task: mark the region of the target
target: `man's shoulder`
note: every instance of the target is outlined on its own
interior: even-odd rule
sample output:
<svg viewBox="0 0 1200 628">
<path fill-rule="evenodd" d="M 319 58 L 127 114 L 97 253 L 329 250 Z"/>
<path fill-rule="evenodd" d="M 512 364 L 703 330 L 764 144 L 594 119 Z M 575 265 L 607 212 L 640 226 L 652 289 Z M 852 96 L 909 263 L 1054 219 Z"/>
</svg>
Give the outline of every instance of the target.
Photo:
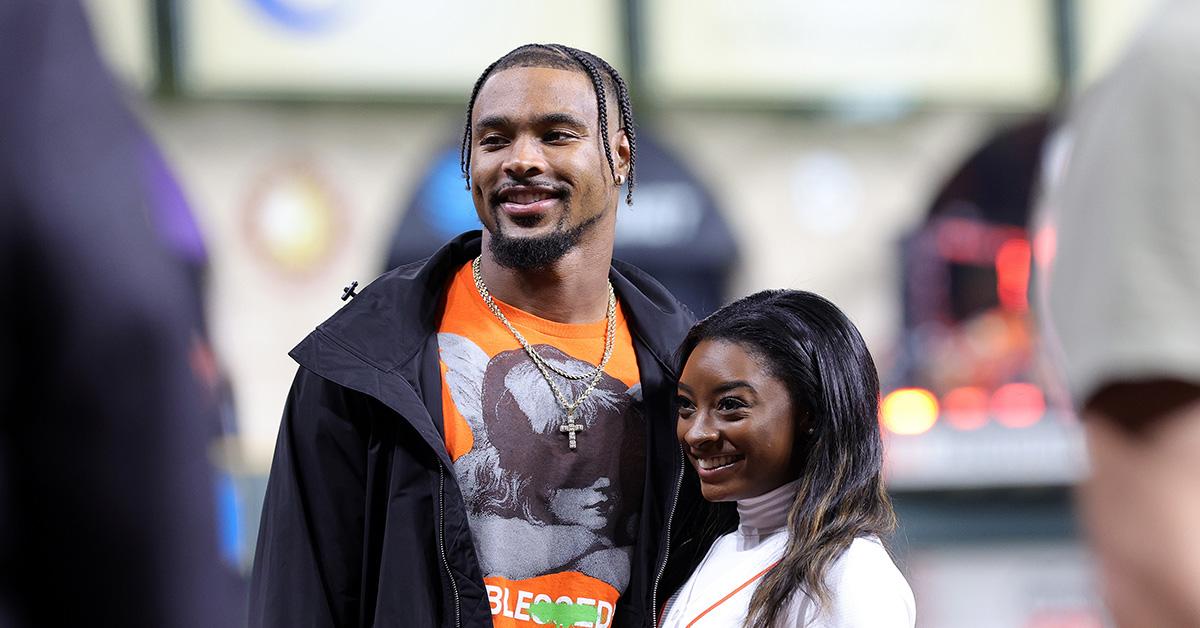
<svg viewBox="0 0 1200 628">
<path fill-rule="evenodd" d="M 611 278 L 622 304 L 631 316 L 633 325 L 641 337 L 660 358 L 669 364 L 677 347 L 696 320 L 695 315 L 665 287 L 650 274 L 631 264 L 614 259 L 612 265 L 613 271 Z"/>
<path fill-rule="evenodd" d="M 612 265 L 618 276 L 624 278 L 635 291 L 632 297 L 645 300 L 646 304 L 654 307 L 665 316 L 678 319 L 686 323 L 689 328 L 696 320 L 695 316 L 687 305 L 677 299 L 671 292 L 649 273 L 634 265 L 614 258 Z M 621 298 L 628 298 L 624 294 Z"/>
</svg>

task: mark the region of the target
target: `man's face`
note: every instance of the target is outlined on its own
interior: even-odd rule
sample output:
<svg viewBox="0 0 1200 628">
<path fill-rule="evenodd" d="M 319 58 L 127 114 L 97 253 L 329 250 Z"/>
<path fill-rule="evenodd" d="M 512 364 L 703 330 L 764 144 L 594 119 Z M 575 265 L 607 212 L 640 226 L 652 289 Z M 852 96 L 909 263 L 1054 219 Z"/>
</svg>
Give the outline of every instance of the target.
<svg viewBox="0 0 1200 628">
<path fill-rule="evenodd" d="M 472 117 L 471 177 L 473 198 L 479 218 L 491 236 L 494 253 L 498 245 L 537 253 L 512 257 L 510 266 L 542 266 L 554 262 L 576 244 L 616 205 L 619 188 L 613 184 L 598 128 L 596 98 L 590 81 L 582 72 L 532 67 L 507 69 L 493 74 L 484 84 L 477 96 Z M 624 172 L 628 151 L 624 134 L 610 129 L 619 173 Z"/>
</svg>

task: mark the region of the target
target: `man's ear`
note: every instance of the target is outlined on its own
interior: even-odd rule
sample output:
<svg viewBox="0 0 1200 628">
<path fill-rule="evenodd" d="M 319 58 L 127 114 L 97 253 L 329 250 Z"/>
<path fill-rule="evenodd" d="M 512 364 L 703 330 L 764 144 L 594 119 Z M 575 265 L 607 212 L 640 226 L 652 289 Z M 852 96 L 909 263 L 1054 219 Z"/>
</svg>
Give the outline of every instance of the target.
<svg viewBox="0 0 1200 628">
<path fill-rule="evenodd" d="M 628 136 L 624 129 L 618 129 L 615 135 L 614 139 L 616 159 L 616 173 L 628 179 L 631 152 L 631 148 Z"/>
</svg>

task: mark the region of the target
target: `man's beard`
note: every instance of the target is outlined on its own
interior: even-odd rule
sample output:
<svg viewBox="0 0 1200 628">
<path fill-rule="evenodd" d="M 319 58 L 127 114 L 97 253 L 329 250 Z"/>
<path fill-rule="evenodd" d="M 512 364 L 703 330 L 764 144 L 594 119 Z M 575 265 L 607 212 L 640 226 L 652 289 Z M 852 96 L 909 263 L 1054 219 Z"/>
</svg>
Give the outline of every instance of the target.
<svg viewBox="0 0 1200 628">
<path fill-rule="evenodd" d="M 494 211 L 496 228 L 490 231 L 489 249 L 495 261 L 501 266 L 516 270 L 531 270 L 544 269 L 556 262 L 578 245 L 585 233 L 597 224 L 604 214 L 600 213 L 571 228 L 565 228 L 566 218 L 569 214 L 568 208 L 564 206 L 564 213 L 552 233 L 535 237 L 513 237 L 505 234 Z"/>
</svg>

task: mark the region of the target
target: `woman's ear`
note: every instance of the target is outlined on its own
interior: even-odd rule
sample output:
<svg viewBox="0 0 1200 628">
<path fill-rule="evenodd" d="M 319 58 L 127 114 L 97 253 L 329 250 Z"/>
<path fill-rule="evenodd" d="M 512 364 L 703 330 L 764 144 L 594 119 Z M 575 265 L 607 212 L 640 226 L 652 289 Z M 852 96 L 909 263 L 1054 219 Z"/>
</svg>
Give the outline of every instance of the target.
<svg viewBox="0 0 1200 628">
<path fill-rule="evenodd" d="M 790 467 L 797 477 L 801 477 L 806 467 L 809 455 L 812 454 L 815 430 L 809 414 L 802 412 L 797 418 L 796 431 L 794 437 Z"/>
<path fill-rule="evenodd" d="M 802 409 L 798 411 L 798 416 L 796 417 L 797 427 L 797 433 L 804 436 L 812 436 L 815 432 L 815 427 L 812 416 L 812 412 L 807 409 Z"/>
</svg>

